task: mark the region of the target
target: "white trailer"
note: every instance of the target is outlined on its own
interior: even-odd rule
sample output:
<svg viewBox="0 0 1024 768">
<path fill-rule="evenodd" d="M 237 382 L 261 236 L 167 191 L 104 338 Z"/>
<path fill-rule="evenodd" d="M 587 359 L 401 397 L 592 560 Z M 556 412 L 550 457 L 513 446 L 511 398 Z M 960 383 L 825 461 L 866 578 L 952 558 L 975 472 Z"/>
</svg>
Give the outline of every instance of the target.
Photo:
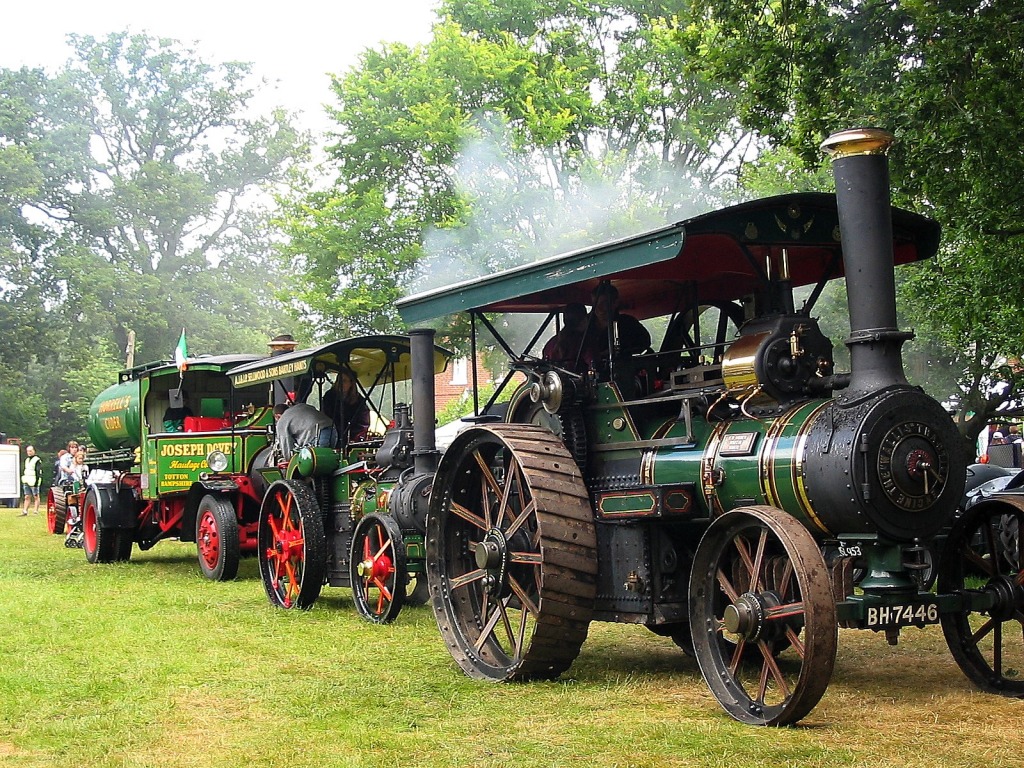
<svg viewBox="0 0 1024 768">
<path fill-rule="evenodd" d="M 0 503 L 4 503 L 8 506 L 16 506 L 21 496 L 21 446 L 12 444 L 0 444 Z"/>
</svg>

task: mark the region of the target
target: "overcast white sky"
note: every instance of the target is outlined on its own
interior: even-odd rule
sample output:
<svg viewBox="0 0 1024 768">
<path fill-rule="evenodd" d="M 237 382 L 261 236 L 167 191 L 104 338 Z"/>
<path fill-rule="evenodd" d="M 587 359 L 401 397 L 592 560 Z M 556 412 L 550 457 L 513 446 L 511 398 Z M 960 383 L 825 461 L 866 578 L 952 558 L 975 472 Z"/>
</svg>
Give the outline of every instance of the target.
<svg viewBox="0 0 1024 768">
<path fill-rule="evenodd" d="M 318 131 L 328 126 L 321 104 L 333 101 L 327 73 L 341 73 L 356 63 L 357 53 L 382 41 L 412 44 L 428 41 L 437 0 L 291 0 L 283 3 L 231 2 L 224 0 L 173 0 L 156 3 L 143 0 L 44 0 L 35 2 L 6 3 L 0 22 L 0 68 L 41 67 L 52 73 L 67 61 L 71 53 L 64 41 L 68 33 L 90 34 L 97 37 L 124 30 L 172 38 L 194 46 L 204 59 L 213 62 L 240 60 L 254 63 L 254 73 L 276 84 L 276 90 L 264 98 L 267 107 L 279 105 L 304 114 L 299 124 Z"/>
</svg>

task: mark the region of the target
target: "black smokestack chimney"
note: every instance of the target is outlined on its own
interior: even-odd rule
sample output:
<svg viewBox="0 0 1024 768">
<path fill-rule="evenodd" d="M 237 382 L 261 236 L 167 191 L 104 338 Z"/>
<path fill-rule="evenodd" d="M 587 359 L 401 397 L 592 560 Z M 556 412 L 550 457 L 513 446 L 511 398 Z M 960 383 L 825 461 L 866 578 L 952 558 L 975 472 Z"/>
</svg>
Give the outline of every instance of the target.
<svg viewBox="0 0 1024 768">
<path fill-rule="evenodd" d="M 896 316 L 892 223 L 887 152 L 894 139 L 891 133 L 878 129 L 867 128 L 844 131 L 834 134 L 824 141 L 821 148 L 832 157 L 847 287 L 851 334 L 846 342 L 851 354 L 851 378 L 849 386 L 837 400 L 840 406 L 854 403 L 866 396 L 888 387 L 907 384 L 902 364 L 901 347 L 914 334 L 898 330 Z"/>
<path fill-rule="evenodd" d="M 438 458 L 435 435 L 435 406 L 433 329 L 414 329 L 409 332 L 413 391 L 413 434 L 414 442 L 413 453 L 415 474 L 432 474 L 436 471 Z"/>
</svg>

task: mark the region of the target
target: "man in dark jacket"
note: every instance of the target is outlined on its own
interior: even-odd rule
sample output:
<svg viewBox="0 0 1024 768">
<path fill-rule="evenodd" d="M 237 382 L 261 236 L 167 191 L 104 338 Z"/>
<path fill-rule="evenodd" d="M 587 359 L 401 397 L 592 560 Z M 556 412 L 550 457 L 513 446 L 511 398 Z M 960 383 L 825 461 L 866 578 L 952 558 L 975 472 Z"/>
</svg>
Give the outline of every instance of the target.
<svg viewBox="0 0 1024 768">
<path fill-rule="evenodd" d="M 304 403 L 297 403 L 289 407 L 282 404 L 274 405 L 274 415 L 276 422 L 277 444 L 284 460 L 288 461 L 297 449 L 306 446 L 337 447 L 337 434 L 332 419 L 311 405 Z"/>
</svg>

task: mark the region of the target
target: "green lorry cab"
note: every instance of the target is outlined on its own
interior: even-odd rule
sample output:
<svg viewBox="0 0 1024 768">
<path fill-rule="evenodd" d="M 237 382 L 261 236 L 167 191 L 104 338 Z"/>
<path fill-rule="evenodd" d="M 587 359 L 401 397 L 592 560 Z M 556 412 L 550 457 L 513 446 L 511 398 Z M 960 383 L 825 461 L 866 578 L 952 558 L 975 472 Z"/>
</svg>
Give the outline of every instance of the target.
<svg viewBox="0 0 1024 768">
<path fill-rule="evenodd" d="M 199 565 L 205 577 L 222 581 L 236 576 L 240 555 L 255 553 L 258 512 L 266 484 L 259 470 L 270 454 L 271 391 L 268 387 L 248 389 L 242 398 L 232 388 L 229 371 L 259 359 L 259 355 L 200 356 L 186 360 L 182 370 L 168 361 L 153 362 L 122 371 L 116 382 L 98 395 L 90 408 L 88 427 L 91 446 L 87 459 L 93 478 L 84 487 L 56 486 L 50 493 L 48 517 L 51 533 L 64 533 L 69 511 L 81 512 L 85 555 L 90 562 L 115 562 L 129 559 L 134 545 L 145 551 L 168 537 L 197 543 Z"/>
</svg>

